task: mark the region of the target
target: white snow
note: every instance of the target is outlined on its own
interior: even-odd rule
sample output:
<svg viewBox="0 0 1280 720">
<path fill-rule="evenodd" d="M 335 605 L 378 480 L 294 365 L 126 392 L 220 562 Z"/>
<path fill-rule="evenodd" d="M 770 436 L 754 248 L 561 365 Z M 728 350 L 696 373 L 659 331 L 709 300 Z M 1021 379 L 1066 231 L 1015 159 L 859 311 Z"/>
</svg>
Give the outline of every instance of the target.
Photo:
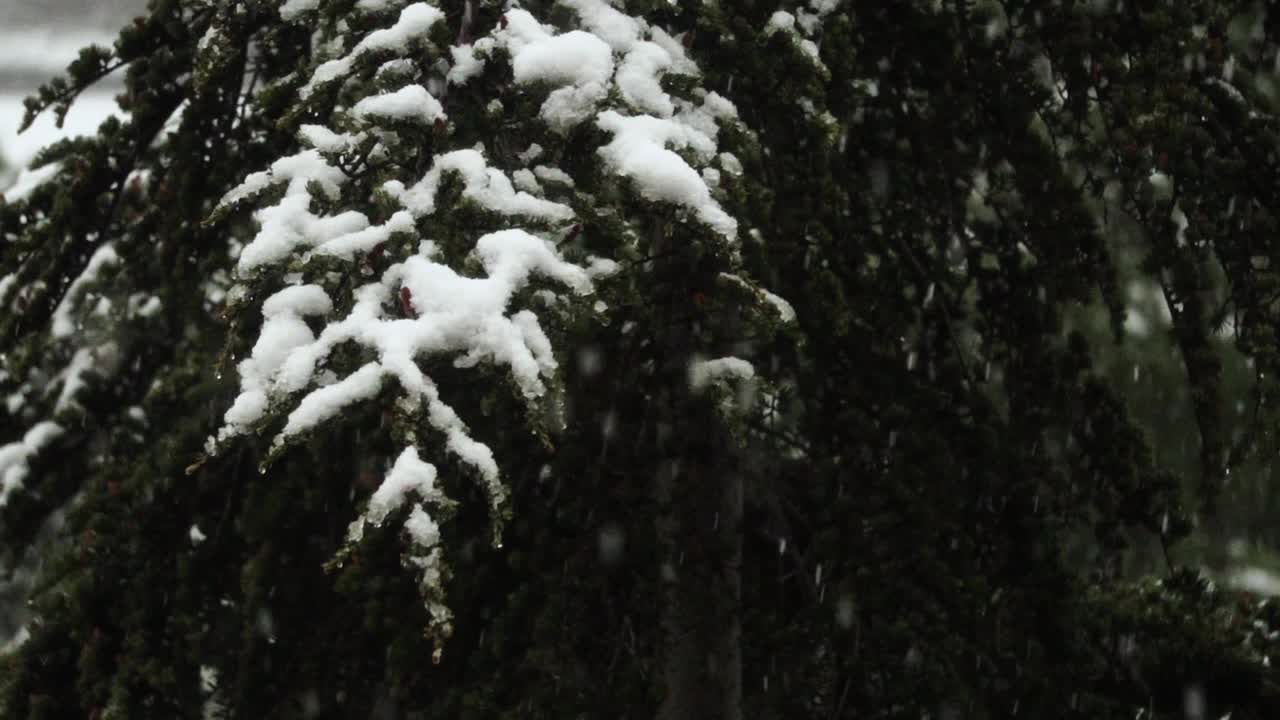
<svg viewBox="0 0 1280 720">
<path fill-rule="evenodd" d="M 523 163 L 528 164 L 541 157 L 544 152 L 544 148 L 540 145 L 536 143 L 533 143 L 524 151 L 517 156 Z"/>
<path fill-rule="evenodd" d="M 276 160 L 268 170 L 252 173 L 238 186 L 227 193 L 218 204 L 219 209 L 246 200 L 279 182 L 289 183 L 288 194 L 305 193 L 307 182 L 314 180 L 321 184 L 329 197 L 336 197 L 338 190 L 345 178 L 339 169 L 329 166 L 318 150 L 308 150 Z M 331 145 L 335 134 L 320 126 L 303 126 L 302 131 L 304 139 L 316 138 L 321 144 Z"/>
<path fill-rule="evenodd" d="M 796 318 L 796 313 L 792 305 L 787 301 L 781 297 L 767 290 L 760 288 L 759 291 L 763 296 L 764 300 L 772 306 L 778 314 L 782 322 L 789 323 L 793 322 Z"/>
<path fill-rule="evenodd" d="M 559 183 L 567 186 L 571 188 L 574 187 L 575 183 L 572 177 L 559 168 L 542 165 L 537 165 L 533 170 L 534 175 L 541 181 Z"/>
<path fill-rule="evenodd" d="M 333 154 L 338 154 L 352 150 L 355 146 L 364 136 L 363 134 L 353 135 L 335 132 L 329 128 L 320 125 L 310 124 L 304 124 L 299 129 L 299 138 L 304 142 L 322 153 Z"/>
<path fill-rule="evenodd" d="M 611 48 L 598 37 L 589 33 L 575 30 L 559 35 L 549 35 L 525 45 L 514 55 L 512 65 L 515 81 L 520 84 L 543 82 L 556 86 L 570 85 L 603 84 L 608 82 L 613 73 L 613 58 Z"/>
<path fill-rule="evenodd" d="M 350 260 L 359 254 L 367 253 L 380 244 L 386 242 L 396 233 L 415 233 L 414 217 L 407 211 L 397 211 L 385 224 L 372 226 L 338 236 L 315 247 L 315 254 L 340 257 Z"/>
<path fill-rule="evenodd" d="M 602 0 L 559 0 L 559 4 L 573 9 L 578 15 L 584 27 L 610 45 L 613 50 L 625 53 L 636 43 L 646 26 L 642 20 L 626 15 Z"/>
<path fill-rule="evenodd" d="M 23 646 L 30 637 L 30 631 L 28 627 L 24 626 L 19 628 L 13 636 L 6 640 L 4 644 L 0 646 L 0 656 L 14 652 Z"/>
<path fill-rule="evenodd" d="M 326 62 L 319 66 L 301 92 L 303 98 L 308 97 L 320 86 L 342 79 L 349 75 L 360 58 L 370 52 L 385 51 L 403 55 L 408 52 L 412 42 L 426 36 L 432 27 L 445 17 L 442 11 L 424 2 L 418 2 L 404 8 L 394 26 L 372 32 L 364 38 L 346 56 Z"/>
<path fill-rule="evenodd" d="M 405 1 L 403 0 L 359 0 L 356 4 L 357 9 L 366 12 L 374 12 L 391 9 Z"/>
<path fill-rule="evenodd" d="M 521 215 L 553 222 L 564 222 L 574 218 L 573 211 L 567 206 L 538 198 L 526 192 L 517 192 L 509 178 L 500 170 L 488 167 L 481 152 L 471 149 L 462 149 L 436 156 L 433 166 L 420 181 L 406 189 L 401 181 L 390 181 L 383 188 L 418 218 L 435 212 L 435 197 L 444 172 L 457 172 L 465 184 L 463 195 L 487 209 L 506 215 Z"/>
<path fill-rule="evenodd" d="M 241 379 L 241 393 L 223 418 L 228 425 L 243 429 L 261 419 L 268 406 L 267 398 L 276 375 L 291 352 L 314 341 L 314 335 L 302 317 L 313 315 L 325 315 L 332 311 L 332 301 L 318 284 L 286 287 L 268 298 L 263 305 L 264 324 L 250 356 L 239 363 L 237 369 Z"/>
<path fill-rule="evenodd" d="M 405 524 L 405 529 L 417 544 L 426 547 L 435 547 L 439 542 L 439 527 L 421 506 L 415 506 Z M 437 584 L 431 575 L 425 579 L 431 585 Z"/>
<path fill-rule="evenodd" d="M 583 123 L 593 123 L 607 134 L 603 146 L 594 147 L 603 170 L 647 200 L 676 205 L 734 252 L 738 224 L 715 199 L 722 173 L 742 175 L 741 163 L 716 145 L 720 127 L 739 122 L 733 103 L 710 91 L 672 97 L 661 86 L 664 73 L 699 74 L 679 39 L 622 12 L 607 0 L 558 0 L 570 27 L 543 25 L 531 12 L 508 4 L 504 22 L 486 36 L 437 51 L 435 65 L 419 73 L 421 42 L 444 15 L 426 2 L 410 3 L 391 27 L 371 32 L 354 46 L 317 34 L 323 62 L 300 92 L 304 98 L 325 84 L 344 81 L 365 60 L 396 58 L 379 67 L 377 96 L 342 97 L 342 105 L 298 132 L 306 149 L 246 178 L 219 206 L 257 200 L 267 189 L 283 185 L 283 197 L 254 213 L 258 231 L 237 255 L 236 285 L 227 296 L 262 303 L 263 323 L 251 353 L 237 365 L 241 390 L 209 448 L 234 435 L 259 431 L 267 419 L 286 418 L 272 445 L 301 439 L 339 414 L 377 397 L 387 399 L 478 477 L 499 533 L 506 493 L 493 452 L 443 399 L 426 363 L 444 361 L 465 369 L 482 363 L 505 374 L 532 411 L 548 400 L 559 364 L 547 325 L 572 312 L 612 313 L 606 301 L 592 298 L 593 280 L 620 271 L 613 259 L 560 254 L 582 252 L 580 243 L 566 242 L 578 217 L 569 204 L 548 199 L 572 195 L 574 204 L 597 200 L 557 164 L 564 149 L 556 137 L 528 145 L 516 167 L 496 167 L 509 152 L 487 156 L 484 143 L 462 148 L 445 136 L 425 172 L 409 174 L 397 154 L 406 140 L 390 121 L 437 122 L 450 86 L 472 84 L 494 63 L 506 63 L 521 92 L 543 94 L 538 116 L 549 132 L 562 135 Z M 403 529 L 409 543 L 403 562 L 420 570 L 430 614 L 441 623 L 450 617 L 438 594 L 445 569 L 434 510 L 451 502 L 439 491 L 436 467 L 419 456 L 420 439 L 412 435 L 360 518 L 349 529 L 348 542 L 359 542 L 367 525 L 379 525 L 397 508 L 413 502 Z M 333 163 L 377 139 L 369 165 L 382 182 L 376 219 L 345 206 L 349 178 Z M 462 206 L 482 210 L 483 227 L 468 237 L 433 238 L 441 186 L 460 187 Z M 747 381 L 755 371 L 744 359 L 728 357 L 693 364 L 691 383 Z M 788 320 L 795 316 L 789 304 L 744 280 L 761 306 Z M 497 99 L 480 96 L 488 119 L 510 112 Z M 302 13 L 311 0 L 288 0 L 288 12 Z M 362 0 L 361 9 L 389 9 L 383 0 Z M 465 260 L 457 256 L 457 242 L 475 242 Z"/>
<path fill-rule="evenodd" d="M 555 131 L 563 133 L 590 118 L 598 104 L 605 99 L 614 70 L 613 51 L 609 44 L 592 33 L 576 30 L 557 35 L 552 34 L 526 11 L 517 9 L 507 12 L 508 28 L 496 34 L 512 54 L 512 67 L 515 80 L 520 84 L 546 83 L 555 88 L 547 97 L 540 110 L 540 117 Z"/>
<path fill-rule="evenodd" d="M 96 367 L 94 352 L 89 347 L 81 347 L 75 351 L 70 362 L 60 374 L 62 379 L 62 389 L 55 405 L 55 412 L 61 412 L 71 406 L 80 390 L 86 387 L 85 374 Z"/>
<path fill-rule="evenodd" d="M 376 80 L 384 81 L 399 76 L 403 78 L 413 79 L 420 75 L 417 64 L 411 58 L 396 58 L 385 62 L 376 70 L 375 75 Z"/>
<path fill-rule="evenodd" d="M 714 150 L 714 142 L 704 134 L 685 124 L 650 116 L 623 116 L 612 110 L 600 113 L 597 123 L 600 128 L 613 134 L 613 141 L 597 151 L 615 172 L 634 180 L 642 195 L 649 199 L 668 202 L 689 208 L 704 223 L 729 240 L 736 239 L 737 222 L 723 210 L 713 198 L 703 178 L 683 158 L 665 146 L 698 150 L 706 153 Z"/>
<path fill-rule="evenodd" d="M 512 174 L 512 179 L 515 189 L 537 195 L 542 195 L 542 189 L 534 172 L 526 168 L 522 168 L 515 170 Z"/>
<path fill-rule="evenodd" d="M 434 599 L 444 593 L 441 586 L 446 570 L 440 544 L 440 527 L 426 510 L 425 504 L 447 507 L 454 504 L 435 487 L 436 468 L 420 459 L 416 448 L 408 447 L 402 452 L 389 473 L 372 497 L 364 513 L 349 526 L 347 537 L 349 543 L 357 542 L 363 537 L 366 525 L 380 526 L 390 514 L 409 500 L 410 493 L 417 493 L 422 500 L 414 504 L 403 526 L 410 542 L 403 559 L 406 564 L 419 570 L 419 577 L 428 598 L 427 607 L 437 627 L 443 627 L 447 635 L 452 614 L 448 607 Z"/>
<path fill-rule="evenodd" d="M 735 274 L 729 273 L 720 273 L 719 277 L 733 284 L 748 290 L 754 294 L 758 300 L 769 305 L 777 314 L 782 323 L 787 323 L 795 322 L 796 314 L 792 305 L 781 297 Z"/>
<path fill-rule="evenodd" d="M 660 117 L 669 117 L 676 111 L 672 100 L 662 88 L 659 81 L 661 74 L 673 64 L 672 58 L 668 52 L 660 46 L 652 42 L 640 42 L 635 44 L 627 54 L 618 70 L 616 79 L 624 99 L 638 111 L 651 113 Z"/>
<path fill-rule="evenodd" d="M 812 36 L 820 30 L 822 23 L 822 18 L 819 14 L 807 11 L 802 8 L 798 8 L 796 15 L 796 23 L 804 34 Z"/>
<path fill-rule="evenodd" d="M 739 160 L 734 154 L 727 152 L 721 152 L 718 157 L 722 169 L 731 175 L 739 177 L 743 175 L 744 169 Z"/>
<path fill-rule="evenodd" d="M 50 332 L 53 337 L 60 339 L 68 337 L 75 333 L 77 326 L 73 316 L 74 309 L 83 296 L 86 286 L 97 281 L 99 275 L 104 267 L 118 264 L 121 260 L 110 243 L 106 243 L 97 249 L 82 272 L 67 289 L 52 316 Z"/>
<path fill-rule="evenodd" d="M 280 14 L 282 19 L 288 22 L 296 21 L 302 14 L 315 11 L 319 6 L 319 0 L 286 0 L 280 8 Z"/>
<path fill-rule="evenodd" d="M 381 525 L 387 516 L 401 506 L 408 498 L 409 492 L 417 492 L 425 501 L 440 502 L 444 497 L 435 486 L 437 472 L 434 466 L 421 460 L 416 448 L 409 447 L 402 452 L 392 469 L 372 496 L 366 514 L 367 519 L 375 525 Z"/>
<path fill-rule="evenodd" d="M 61 163 L 53 162 L 35 169 L 24 169 L 19 172 L 13 183 L 6 188 L 0 189 L 0 197 L 7 203 L 17 202 L 26 199 L 31 193 L 54 177 L 61 168 Z"/>
<path fill-rule="evenodd" d="M 6 505 L 11 494 L 21 488 L 30 471 L 29 460 L 63 434 L 65 430 L 59 425 L 50 421 L 41 421 L 27 431 L 22 440 L 0 447 L 0 507 Z"/>
<path fill-rule="evenodd" d="M 359 101 L 353 109 L 353 114 L 359 118 L 385 118 L 408 121 L 417 121 L 428 125 L 445 116 L 441 103 L 420 85 L 409 85 L 387 94 L 367 97 Z"/>
<path fill-rule="evenodd" d="M 130 314 L 145 318 L 154 316 L 162 309 L 163 305 L 162 300 L 157 296 L 147 296 L 144 300 L 140 293 L 130 297 Z"/>
<path fill-rule="evenodd" d="M 608 93 L 607 87 L 599 83 L 590 83 L 585 85 L 576 85 L 559 88 L 549 94 L 540 109 L 539 116 L 553 131 L 564 135 L 577 126 L 593 117 L 600 103 L 604 101 Z"/>
<path fill-rule="evenodd" d="M 371 399 L 381 390 L 384 370 L 377 362 L 371 362 L 339 382 L 315 390 L 302 399 L 297 408 L 289 415 L 286 425 L 274 443 L 281 444 L 285 438 L 299 434 L 311 429 L 359 401 Z"/>
<path fill-rule="evenodd" d="M 614 274 L 620 270 L 621 266 L 615 261 L 605 258 L 591 257 L 587 269 L 587 273 L 590 278 L 594 278 L 607 277 Z"/>
<path fill-rule="evenodd" d="M 329 197 L 336 198 L 340 186 L 345 183 L 346 177 L 339 169 L 329 165 L 318 150 L 307 150 L 274 162 L 269 170 L 251 174 L 241 185 L 228 193 L 220 203 L 220 207 L 244 200 L 274 184 L 284 181 L 288 183 L 284 199 L 279 204 L 261 209 L 254 214 L 259 223 L 259 231 L 251 242 L 242 250 L 237 262 L 237 272 L 242 276 L 288 257 L 298 246 L 308 247 L 339 235 L 363 230 L 370 223 L 364 214 L 352 211 L 329 217 L 318 217 L 310 212 L 311 197 L 307 187 L 309 182 L 316 181 Z"/>
<path fill-rule="evenodd" d="M 464 85 L 471 79 L 483 73 L 486 63 L 486 58 L 496 44 L 492 38 L 482 38 L 474 43 L 452 46 L 450 52 L 453 62 L 446 76 L 448 83 L 455 85 Z"/>
<path fill-rule="evenodd" d="M 17 284 L 17 273 L 10 273 L 0 279 L 0 307 L 7 307 L 10 299 L 10 295 Z"/>
<path fill-rule="evenodd" d="M 470 437 L 456 413 L 440 400 L 434 384 L 419 368 L 415 359 L 428 354 L 454 354 L 464 366 L 484 360 L 509 367 L 518 386 L 531 401 L 545 393 L 542 377 L 553 373 L 556 367 L 548 339 L 532 313 L 523 310 L 508 318 L 504 314 L 511 297 L 535 275 L 545 276 L 584 294 L 592 289 L 586 271 L 560 259 L 551 243 L 519 229 L 486 234 L 477 241 L 474 253 L 489 277 L 469 278 L 421 254 L 389 267 L 380 281 L 363 286 L 356 294 L 355 304 L 347 318 L 328 324 L 317 339 L 297 316 L 297 310 L 324 310 L 326 305 L 316 293 L 303 303 L 301 290 L 290 288 L 289 310 L 270 316 L 250 357 L 241 362 L 242 393 L 226 416 L 219 440 L 244 432 L 262 417 L 269 405 L 317 383 L 317 367 L 335 346 L 353 340 L 375 352 L 378 358 L 344 379 L 309 391 L 292 411 L 276 443 L 311 429 L 352 404 L 372 397 L 380 391 L 384 376 L 394 375 L 411 407 L 426 403 L 428 423 L 446 435 L 448 448 L 480 472 L 495 508 L 505 496 L 491 449 Z M 410 318 L 384 318 L 384 303 L 407 289 L 413 314 Z"/>
<path fill-rule="evenodd" d="M 689 369 L 689 383 L 695 389 L 700 389 L 710 384 L 732 380 L 749 380 L 755 377 L 754 367 L 748 361 L 735 357 L 726 357 L 710 360 L 700 360 L 692 362 Z"/>
<path fill-rule="evenodd" d="M 241 363 L 242 393 L 226 416 L 222 437 L 238 434 L 262 416 L 274 395 L 283 398 L 315 383 L 317 365 L 338 344 L 353 340 L 376 351 L 379 358 L 344 379 L 309 392 L 293 410 L 276 443 L 311 429 L 350 405 L 378 394 L 385 374 L 395 376 L 413 403 L 425 398 L 430 422 L 447 435 L 449 448 L 478 469 L 490 483 L 497 486 L 497 467 L 488 448 L 469 437 L 455 413 L 440 401 L 433 385 L 417 366 L 415 358 L 428 353 L 462 353 L 463 364 L 487 360 L 508 365 L 527 398 L 535 398 L 544 392 L 541 376 L 555 371 L 549 343 L 532 313 L 503 316 L 510 297 L 536 273 L 556 280 L 582 293 L 591 291 L 586 272 L 560 259 L 550 243 L 517 229 L 488 234 L 477 241 L 475 255 L 488 274 L 487 278 L 462 277 L 449 267 L 417 254 L 389 268 L 381 282 L 367 285 L 357 293 L 356 304 L 347 319 L 329 324 L 317 339 L 298 316 L 301 312 L 329 312 L 328 298 L 317 288 L 287 288 L 263 305 L 266 322 L 251 356 Z M 410 291 L 413 318 L 382 318 L 384 299 L 395 295 L 397 286 Z"/>
<path fill-rule="evenodd" d="M 651 28 L 651 41 L 664 49 L 672 60 L 670 71 L 683 75 L 696 77 L 701 75 L 697 65 L 689 58 L 681 41 L 683 34 L 679 39 L 670 35 L 661 28 L 655 26 Z"/>
<path fill-rule="evenodd" d="M 796 16 L 780 9 L 771 16 L 764 29 L 765 36 L 769 36 L 779 33 L 786 35 L 816 66 L 825 71 L 826 69 L 820 58 L 820 52 L 816 43 L 806 38 L 802 38 L 798 29 Z M 807 33 L 816 27 L 816 23 L 819 17 L 806 18 L 802 10 L 802 21 Z"/>
<path fill-rule="evenodd" d="M 781 10 L 777 10 L 770 18 L 765 27 L 766 36 L 779 32 L 794 31 L 796 20 L 795 16 L 788 12 Z"/>
<path fill-rule="evenodd" d="M 332 311 L 332 302 L 323 288 L 317 284 L 286 287 L 270 297 L 263 303 L 262 312 L 265 319 L 270 320 L 286 314 L 294 314 L 299 316 L 324 315 Z"/>
</svg>

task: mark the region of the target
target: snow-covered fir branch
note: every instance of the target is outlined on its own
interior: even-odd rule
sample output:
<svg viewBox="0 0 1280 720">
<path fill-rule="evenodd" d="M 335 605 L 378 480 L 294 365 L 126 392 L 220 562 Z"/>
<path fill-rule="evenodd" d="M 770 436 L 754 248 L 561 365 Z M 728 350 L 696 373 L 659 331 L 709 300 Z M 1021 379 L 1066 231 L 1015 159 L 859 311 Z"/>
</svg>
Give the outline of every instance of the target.
<svg viewBox="0 0 1280 720">
<path fill-rule="evenodd" d="M 739 224 L 723 207 L 709 178 L 742 172 L 736 158 L 717 144 L 722 127 L 740 123 L 730 101 L 697 85 L 699 70 L 676 38 L 641 18 L 626 15 L 602 0 L 561 0 L 555 9 L 572 23 L 556 27 L 529 9 L 509 8 L 478 37 L 447 26 L 446 14 L 429 2 L 411 2 L 394 13 L 384 4 L 359 4 L 388 23 L 355 38 L 344 22 L 330 23 L 317 37 L 320 59 L 296 91 L 315 119 L 298 127 L 299 150 L 250 175 L 224 198 L 216 214 L 252 207 L 256 230 L 237 257 L 232 303 L 262 318 L 250 351 L 237 365 L 241 391 L 206 450 L 214 455 L 241 436 L 270 435 L 272 459 L 361 404 L 393 396 L 405 448 L 348 534 L 348 553 L 369 525 L 382 525 L 400 505 L 412 506 L 404 525 L 405 563 L 417 570 L 438 638 L 451 633 L 438 514 L 451 505 L 436 482 L 438 462 L 449 459 L 479 482 L 488 501 L 495 542 L 500 542 L 507 495 L 498 458 L 450 403 L 427 365 L 439 358 L 461 369 L 482 365 L 501 369 L 533 418 L 556 399 L 558 357 L 569 350 L 552 342 L 566 322 L 609 306 L 592 297 L 600 280 L 618 271 L 618 258 L 589 253 L 572 239 L 587 217 L 610 215 L 621 218 L 619 253 L 644 242 L 639 222 L 607 206 L 610 191 L 675 212 L 695 229 L 713 253 L 734 257 Z M 288 21 L 309 22 L 324 17 L 326 2 L 290 0 L 280 10 Z M 747 361 L 731 358 L 696 372 L 698 380 L 724 367 L 741 379 L 753 376 Z M 451 108 L 461 102 L 484 107 L 483 122 L 455 117 Z M 679 93 L 664 89 L 664 76 L 685 78 Z M 537 112 L 526 117 L 506 107 L 519 102 Z"/>
</svg>

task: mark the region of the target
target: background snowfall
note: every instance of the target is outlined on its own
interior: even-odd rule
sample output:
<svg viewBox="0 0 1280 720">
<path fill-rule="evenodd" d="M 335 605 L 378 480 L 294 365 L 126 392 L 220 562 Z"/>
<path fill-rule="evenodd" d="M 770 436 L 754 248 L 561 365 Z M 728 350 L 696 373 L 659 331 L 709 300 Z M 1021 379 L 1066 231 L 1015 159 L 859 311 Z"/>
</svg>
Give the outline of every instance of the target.
<svg viewBox="0 0 1280 720">
<path fill-rule="evenodd" d="M 109 78 L 80 97 L 72 107 L 62 128 L 56 128 L 50 114 L 42 115 L 27 132 L 17 133 L 23 112 L 22 101 L 41 84 L 62 71 L 82 47 L 93 42 L 110 46 L 119 28 L 145 11 L 146 0 L 0 0 L 0 193 L 12 186 L 19 172 L 42 147 L 62 137 L 91 134 L 109 114 L 120 114 L 113 98 L 122 86 L 120 77 Z M 1280 555 L 1269 547 L 1261 560 L 1255 552 L 1247 552 L 1244 539 L 1228 543 L 1225 579 L 1238 588 L 1280 597 Z M 1162 296 L 1138 285 L 1129 288 L 1131 306 L 1126 329 L 1139 339 L 1149 334 L 1151 325 L 1167 314 Z M 0 648 L 12 635 L 16 621 L 4 611 L 21 590 L 10 581 L 0 578 Z M 1117 366 L 1127 367 L 1125 358 L 1115 358 Z"/>
</svg>

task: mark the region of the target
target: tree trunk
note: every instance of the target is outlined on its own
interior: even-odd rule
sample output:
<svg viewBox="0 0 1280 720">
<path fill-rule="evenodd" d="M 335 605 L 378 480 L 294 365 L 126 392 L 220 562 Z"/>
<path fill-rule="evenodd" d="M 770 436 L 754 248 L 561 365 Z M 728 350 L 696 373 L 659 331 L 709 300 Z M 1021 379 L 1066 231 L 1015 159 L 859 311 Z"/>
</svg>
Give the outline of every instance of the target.
<svg viewBox="0 0 1280 720">
<path fill-rule="evenodd" d="M 702 341 L 696 321 L 689 318 L 688 305 L 702 283 L 697 268 L 675 259 L 659 264 L 658 279 L 672 289 L 655 333 L 659 382 L 652 409 L 660 415 L 653 424 L 652 448 L 659 463 L 654 482 L 661 591 L 659 662 L 662 697 L 657 720 L 738 720 L 742 719 L 741 590 L 743 480 L 735 465 L 734 445 L 712 401 L 691 391 L 687 369 Z M 666 254 L 668 238 L 659 230 L 653 239 L 656 255 Z"/>
<path fill-rule="evenodd" d="M 743 494 L 742 478 L 735 473 L 706 472 L 725 463 L 702 464 L 703 458 L 685 456 L 680 463 L 672 462 L 658 475 L 657 494 L 663 508 L 659 521 L 659 536 L 663 542 L 661 634 L 661 667 L 665 693 L 657 715 L 658 720 L 683 720 L 691 718 L 741 720 L 741 566 L 742 552 L 741 529 Z"/>
</svg>

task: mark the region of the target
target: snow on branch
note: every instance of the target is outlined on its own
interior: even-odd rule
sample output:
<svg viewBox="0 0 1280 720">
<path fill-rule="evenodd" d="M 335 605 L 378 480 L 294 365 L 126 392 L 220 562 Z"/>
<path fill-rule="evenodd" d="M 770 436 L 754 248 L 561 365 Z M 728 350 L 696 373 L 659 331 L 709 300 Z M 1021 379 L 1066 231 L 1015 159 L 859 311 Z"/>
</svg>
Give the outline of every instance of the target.
<svg viewBox="0 0 1280 720">
<path fill-rule="evenodd" d="M 426 36 L 433 26 L 445 17 L 441 10 L 425 2 L 418 2 L 405 7 L 402 11 L 396 24 L 391 27 L 375 31 L 366 36 L 345 56 L 324 63 L 317 68 L 309 81 L 301 90 L 301 98 L 307 98 L 319 87 L 343 79 L 351 74 L 357 62 L 366 54 L 381 51 L 404 55 L 409 51 L 412 42 Z"/>
<path fill-rule="evenodd" d="M 574 312 L 593 317 L 595 282 L 619 269 L 615 259 L 589 256 L 573 242 L 582 210 L 604 202 L 593 193 L 599 173 L 635 198 L 676 208 L 717 247 L 735 247 L 738 223 L 718 202 L 715 164 L 730 165 L 716 143 L 720 128 L 740 122 L 732 103 L 701 88 L 679 97 L 663 90 L 663 75 L 700 76 L 678 39 L 599 0 L 559 0 L 579 23 L 560 32 L 524 9 L 511 9 L 488 33 L 446 49 L 418 44 L 445 15 L 427 2 L 410 3 L 391 26 L 371 32 L 353 44 L 343 37 L 324 39 L 352 50 L 317 67 L 299 94 L 306 101 L 323 85 L 346 80 L 342 107 L 314 108 L 320 120 L 300 128 L 301 150 L 278 160 L 225 196 L 215 214 L 256 203 L 256 232 L 238 256 L 236 296 L 249 304 L 261 297 L 261 324 L 251 352 L 239 362 L 240 393 L 207 448 L 211 455 L 238 436 L 274 433 L 268 460 L 340 418 L 348 408 L 394 394 L 399 417 L 409 418 L 408 443 L 349 532 L 348 547 L 407 504 L 405 563 L 416 569 L 438 636 L 448 636 L 450 615 L 443 601 L 444 563 L 438 514 L 451 506 L 440 487 L 437 468 L 418 454 L 432 444 L 416 434 L 424 430 L 477 479 L 487 498 L 498 543 L 507 493 L 496 456 L 444 398 L 426 363 L 444 358 L 462 370 L 482 365 L 498 370 L 531 412 L 554 398 L 559 352 L 548 331 Z M 520 92 L 541 100 L 538 118 L 453 139 L 455 126 L 483 119 L 458 116 L 443 92 L 451 85 L 467 85 L 467 94 Z M 517 156 L 524 167 L 509 167 L 513 156 L 494 135 L 517 133 L 559 148 L 565 134 L 584 123 L 596 126 L 596 146 L 567 148 L 599 163 L 591 176 L 558 168 L 537 142 Z M 698 381 L 748 379 L 754 371 L 745 361 L 727 358 L 698 366 Z M 398 156 L 416 152 L 399 133 L 407 122 L 433 127 L 430 153 L 413 164 Z M 368 83 L 355 70 L 360 58 L 375 51 L 400 57 Z M 516 88 L 482 88 L 476 81 L 496 62 L 507 63 Z M 321 7 L 324 1 L 291 0 L 284 8 L 292 18 Z M 362 151 L 368 166 L 357 175 L 343 164 Z"/>
<path fill-rule="evenodd" d="M 42 421 L 33 426 L 24 436 L 21 441 L 0 446 L 0 508 L 6 504 L 11 494 L 21 488 L 30 470 L 29 461 L 62 434 L 64 430 L 61 426 L 51 421 Z"/>
</svg>

